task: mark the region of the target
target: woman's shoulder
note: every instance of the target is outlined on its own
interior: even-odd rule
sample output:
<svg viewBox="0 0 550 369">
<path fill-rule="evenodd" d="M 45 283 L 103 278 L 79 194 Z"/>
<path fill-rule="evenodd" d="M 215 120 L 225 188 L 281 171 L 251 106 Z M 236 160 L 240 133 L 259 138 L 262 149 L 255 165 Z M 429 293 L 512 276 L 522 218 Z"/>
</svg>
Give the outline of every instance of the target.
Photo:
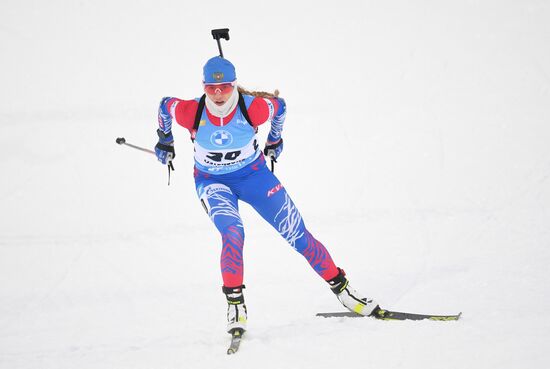
<svg viewBox="0 0 550 369">
<path fill-rule="evenodd" d="M 199 106 L 200 97 L 189 100 L 187 100 L 176 98 L 171 98 L 169 105 L 169 109 L 173 117 L 178 124 L 188 129 L 192 129 L 197 111 Z"/>
<path fill-rule="evenodd" d="M 265 97 L 256 96 L 248 94 L 242 94 L 248 114 L 250 118 L 252 125 L 257 126 L 265 123 L 271 119 L 277 110 L 278 106 L 277 99 Z"/>
</svg>

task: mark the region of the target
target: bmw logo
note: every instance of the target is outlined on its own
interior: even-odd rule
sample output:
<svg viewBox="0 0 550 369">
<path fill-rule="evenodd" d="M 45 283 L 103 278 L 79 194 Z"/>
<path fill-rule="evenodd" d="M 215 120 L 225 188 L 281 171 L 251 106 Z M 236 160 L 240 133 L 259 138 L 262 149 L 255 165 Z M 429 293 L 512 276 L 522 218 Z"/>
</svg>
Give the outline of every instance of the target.
<svg viewBox="0 0 550 369">
<path fill-rule="evenodd" d="M 233 137 L 232 136 L 228 131 L 224 130 L 219 130 L 214 132 L 211 136 L 211 143 L 216 146 L 223 147 L 230 145 L 233 141 Z"/>
</svg>

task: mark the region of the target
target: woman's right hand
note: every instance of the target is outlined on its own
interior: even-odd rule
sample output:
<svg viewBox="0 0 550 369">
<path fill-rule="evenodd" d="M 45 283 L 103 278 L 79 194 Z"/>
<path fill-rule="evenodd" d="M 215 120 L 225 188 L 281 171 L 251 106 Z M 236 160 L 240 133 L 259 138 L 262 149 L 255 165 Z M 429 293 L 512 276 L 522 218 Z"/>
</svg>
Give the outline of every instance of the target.
<svg viewBox="0 0 550 369">
<path fill-rule="evenodd" d="M 157 133 L 159 137 L 159 141 L 155 147 L 155 153 L 159 161 L 163 164 L 169 164 L 175 157 L 174 141 L 173 136 L 171 132 L 165 133 L 158 128 Z"/>
</svg>

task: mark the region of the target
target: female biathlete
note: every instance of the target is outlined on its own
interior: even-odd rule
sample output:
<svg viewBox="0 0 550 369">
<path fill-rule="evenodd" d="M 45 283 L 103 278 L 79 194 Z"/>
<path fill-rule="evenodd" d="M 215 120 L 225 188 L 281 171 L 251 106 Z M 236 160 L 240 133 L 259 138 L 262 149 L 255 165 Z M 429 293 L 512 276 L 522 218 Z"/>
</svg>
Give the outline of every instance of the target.
<svg viewBox="0 0 550 369">
<path fill-rule="evenodd" d="M 159 137 L 155 150 L 158 159 L 162 164 L 170 165 L 175 155 L 172 131 L 172 121 L 188 129 L 194 143 L 195 177 L 196 189 L 200 201 L 220 233 L 222 242 L 221 260 L 222 288 L 228 302 L 228 321 L 227 332 L 232 333 L 235 329 L 246 330 L 247 314 L 243 292 L 243 260 L 244 228 L 239 212 L 238 201 L 243 201 L 251 205 L 267 222 L 271 224 L 294 249 L 304 256 L 315 272 L 326 281 L 339 300 L 347 309 L 363 315 L 371 315 L 378 305 L 373 299 L 366 298 L 350 286 L 343 270 L 336 266 L 326 248 L 308 231 L 300 214 L 283 185 L 269 169 L 258 143 L 256 135 L 259 126 L 269 122 L 271 127 L 263 153 L 276 161 L 283 149 L 282 131 L 286 113 L 285 101 L 274 95 L 249 93 L 237 87 L 235 67 L 228 59 L 217 56 L 207 61 L 203 69 L 204 96 L 190 101 L 167 96 L 161 100 L 158 117 L 159 128 L 157 132 Z"/>
</svg>

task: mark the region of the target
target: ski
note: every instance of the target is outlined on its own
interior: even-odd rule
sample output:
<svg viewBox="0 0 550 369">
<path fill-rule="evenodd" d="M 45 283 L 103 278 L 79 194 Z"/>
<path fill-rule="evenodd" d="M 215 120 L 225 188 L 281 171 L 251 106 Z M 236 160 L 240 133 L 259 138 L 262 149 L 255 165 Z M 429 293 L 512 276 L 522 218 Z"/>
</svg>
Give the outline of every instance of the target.
<svg viewBox="0 0 550 369">
<path fill-rule="evenodd" d="M 376 310 L 369 316 L 380 320 L 422 320 L 445 321 L 455 321 L 459 319 L 462 313 L 450 315 L 415 314 L 417 313 L 400 312 L 382 309 Z M 360 318 L 366 316 L 349 311 L 347 312 L 339 312 L 317 313 L 316 316 L 328 318 L 337 317 L 343 317 Z"/>
<path fill-rule="evenodd" d="M 227 352 L 228 355 L 235 354 L 238 350 L 240 345 L 241 339 L 244 333 L 244 329 L 237 329 L 239 328 L 235 329 L 231 332 L 231 342 Z"/>
</svg>

